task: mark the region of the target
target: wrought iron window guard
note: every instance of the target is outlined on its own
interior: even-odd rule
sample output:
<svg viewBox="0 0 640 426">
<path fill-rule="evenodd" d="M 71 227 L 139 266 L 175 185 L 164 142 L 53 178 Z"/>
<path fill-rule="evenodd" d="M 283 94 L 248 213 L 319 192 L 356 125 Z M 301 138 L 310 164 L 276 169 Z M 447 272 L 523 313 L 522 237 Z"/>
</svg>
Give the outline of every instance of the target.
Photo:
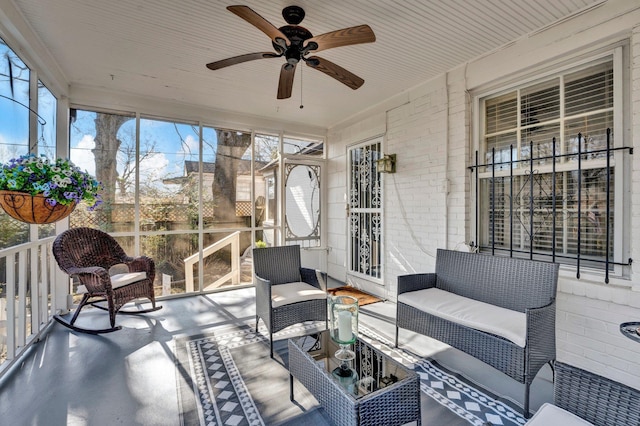
<svg viewBox="0 0 640 426">
<path fill-rule="evenodd" d="M 472 242 L 471 246 L 476 249 L 491 249 L 491 254 L 495 255 L 495 251 L 508 252 L 511 258 L 515 253 L 527 254 L 530 259 L 543 257 L 555 262 L 557 258 L 564 259 L 576 259 L 576 278 L 580 279 L 580 271 L 582 256 L 581 250 L 582 182 L 582 165 L 583 157 L 587 155 L 594 156 L 601 153 L 606 153 L 606 172 L 605 191 L 606 195 L 605 210 L 605 249 L 604 260 L 588 258 L 584 260 L 593 263 L 604 263 L 605 283 L 609 283 L 609 275 L 610 267 L 614 265 L 629 266 L 633 262 L 630 257 L 627 262 L 616 262 L 610 259 L 611 227 L 611 207 L 610 203 L 611 181 L 611 157 L 613 152 L 621 150 L 633 154 L 633 147 L 611 147 L 611 129 L 606 130 L 606 149 L 582 150 L 583 134 L 578 134 L 577 152 L 566 154 L 556 154 L 556 137 L 552 139 L 551 149 L 552 155 L 533 158 L 534 146 L 533 140 L 529 144 L 530 159 L 514 159 L 514 144 L 509 147 L 510 157 L 509 161 L 496 161 L 496 151 L 494 147 L 491 152 L 491 163 L 479 164 L 479 152 L 475 151 L 475 165 L 468 167 L 471 172 L 475 172 L 475 184 L 476 212 L 475 217 L 476 243 Z M 529 189 L 529 227 L 528 231 L 529 243 L 529 251 L 519 250 L 513 247 L 513 219 L 514 215 L 513 194 L 514 170 L 519 163 L 528 163 L 529 167 L 524 172 L 524 176 L 528 175 L 532 177 L 538 172 L 536 166 L 539 162 L 551 160 L 552 191 L 551 198 L 552 211 L 551 242 L 551 252 L 534 251 L 534 238 L 536 234 L 534 228 L 535 203 L 533 178 L 528 179 Z M 559 160 L 568 157 L 577 157 L 577 168 L 571 171 L 578 171 L 577 198 L 577 238 L 575 255 L 565 255 L 556 253 L 556 214 L 557 210 L 556 177 L 556 165 Z M 509 248 L 496 247 L 496 220 L 491 220 L 491 227 L 489 231 L 491 238 L 491 246 L 480 246 L 480 210 L 481 202 L 479 190 L 480 186 L 480 177 L 479 169 L 485 168 L 491 171 L 491 177 L 483 178 L 490 181 L 491 217 L 495 217 L 496 209 L 495 204 L 496 196 L 495 183 L 497 178 L 496 169 L 506 165 L 509 170 L 508 175 L 502 175 L 498 177 L 509 178 L 509 205 L 508 209 L 509 217 Z"/>
</svg>

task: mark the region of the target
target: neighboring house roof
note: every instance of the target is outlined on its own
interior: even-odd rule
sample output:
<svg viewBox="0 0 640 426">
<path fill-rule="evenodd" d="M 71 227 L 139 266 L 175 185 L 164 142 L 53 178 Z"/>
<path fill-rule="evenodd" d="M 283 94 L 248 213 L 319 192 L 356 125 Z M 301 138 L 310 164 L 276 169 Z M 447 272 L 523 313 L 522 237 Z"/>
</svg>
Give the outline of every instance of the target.
<svg viewBox="0 0 640 426">
<path fill-rule="evenodd" d="M 185 177 L 192 173 L 197 173 L 199 170 L 198 166 L 200 162 L 196 161 L 186 160 L 184 167 L 184 171 Z M 211 174 L 215 173 L 215 162 L 202 162 L 202 172 L 205 173 L 211 173 Z"/>
<path fill-rule="evenodd" d="M 186 160 L 184 164 L 184 175 L 167 179 L 163 179 L 163 183 L 168 184 L 185 184 L 189 181 L 189 177 L 199 172 L 199 161 Z M 251 161 L 243 159 L 238 162 L 237 174 L 242 175 L 250 174 L 251 170 Z M 203 174 L 208 174 L 212 175 L 215 174 L 215 162 L 202 162 L 202 170 Z M 256 161 L 256 170 L 258 171 L 267 163 L 265 162 Z"/>
</svg>

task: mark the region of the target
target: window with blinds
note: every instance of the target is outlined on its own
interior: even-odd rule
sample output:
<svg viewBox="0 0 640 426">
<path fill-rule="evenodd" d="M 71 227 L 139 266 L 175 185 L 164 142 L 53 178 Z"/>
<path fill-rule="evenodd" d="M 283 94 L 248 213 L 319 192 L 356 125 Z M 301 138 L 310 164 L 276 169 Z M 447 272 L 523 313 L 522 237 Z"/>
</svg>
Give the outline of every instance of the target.
<svg viewBox="0 0 640 426">
<path fill-rule="evenodd" d="M 481 99 L 481 142 L 477 167 L 477 229 L 479 250 L 515 255 L 522 253 L 534 257 L 575 264 L 577 259 L 590 267 L 606 268 L 614 258 L 616 220 L 622 216 L 621 203 L 615 201 L 615 186 L 621 184 L 615 155 L 614 118 L 622 113 L 615 110 L 614 58 L 610 57 L 501 94 Z"/>
</svg>

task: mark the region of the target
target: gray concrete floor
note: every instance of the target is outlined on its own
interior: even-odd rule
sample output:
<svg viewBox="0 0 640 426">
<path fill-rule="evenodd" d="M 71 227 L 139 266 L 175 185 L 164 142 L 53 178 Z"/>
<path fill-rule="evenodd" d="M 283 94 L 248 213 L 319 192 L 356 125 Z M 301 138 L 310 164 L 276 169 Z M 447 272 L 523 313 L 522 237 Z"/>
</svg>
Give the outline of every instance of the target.
<svg viewBox="0 0 640 426">
<path fill-rule="evenodd" d="M 255 291 L 252 287 L 206 295 L 186 297 L 160 301 L 164 309 L 145 315 L 118 315 L 117 322 L 123 329 L 116 332 L 97 336 L 72 332 L 56 323 L 0 381 L 0 424 L 5 425 L 143 425 L 179 425 L 173 338 L 192 335 L 226 324 L 241 322 L 252 324 L 255 319 Z M 524 386 L 474 358 L 432 339 L 401 329 L 400 345 L 419 355 L 432 357 L 446 367 L 459 373 L 495 393 L 521 405 L 524 393 Z M 395 303 L 385 302 L 366 306 L 361 309 L 360 321 L 390 339 L 394 338 Z M 532 384 L 531 407 L 533 412 L 543 403 L 553 400 L 552 372 L 546 365 Z M 95 309 L 88 309 L 79 316 L 78 325 L 105 327 L 108 322 L 106 312 Z"/>
</svg>

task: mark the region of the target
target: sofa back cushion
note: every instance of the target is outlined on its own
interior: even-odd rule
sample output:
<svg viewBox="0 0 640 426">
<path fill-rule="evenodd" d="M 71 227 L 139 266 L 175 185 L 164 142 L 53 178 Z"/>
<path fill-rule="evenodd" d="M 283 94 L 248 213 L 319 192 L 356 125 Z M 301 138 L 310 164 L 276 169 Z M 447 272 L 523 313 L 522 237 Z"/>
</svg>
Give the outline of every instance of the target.
<svg viewBox="0 0 640 426">
<path fill-rule="evenodd" d="M 555 300 L 559 265 L 554 263 L 448 250 L 438 249 L 436 260 L 436 287 L 462 296 L 514 310 L 524 312 L 525 308 L 545 306 Z"/>
</svg>

